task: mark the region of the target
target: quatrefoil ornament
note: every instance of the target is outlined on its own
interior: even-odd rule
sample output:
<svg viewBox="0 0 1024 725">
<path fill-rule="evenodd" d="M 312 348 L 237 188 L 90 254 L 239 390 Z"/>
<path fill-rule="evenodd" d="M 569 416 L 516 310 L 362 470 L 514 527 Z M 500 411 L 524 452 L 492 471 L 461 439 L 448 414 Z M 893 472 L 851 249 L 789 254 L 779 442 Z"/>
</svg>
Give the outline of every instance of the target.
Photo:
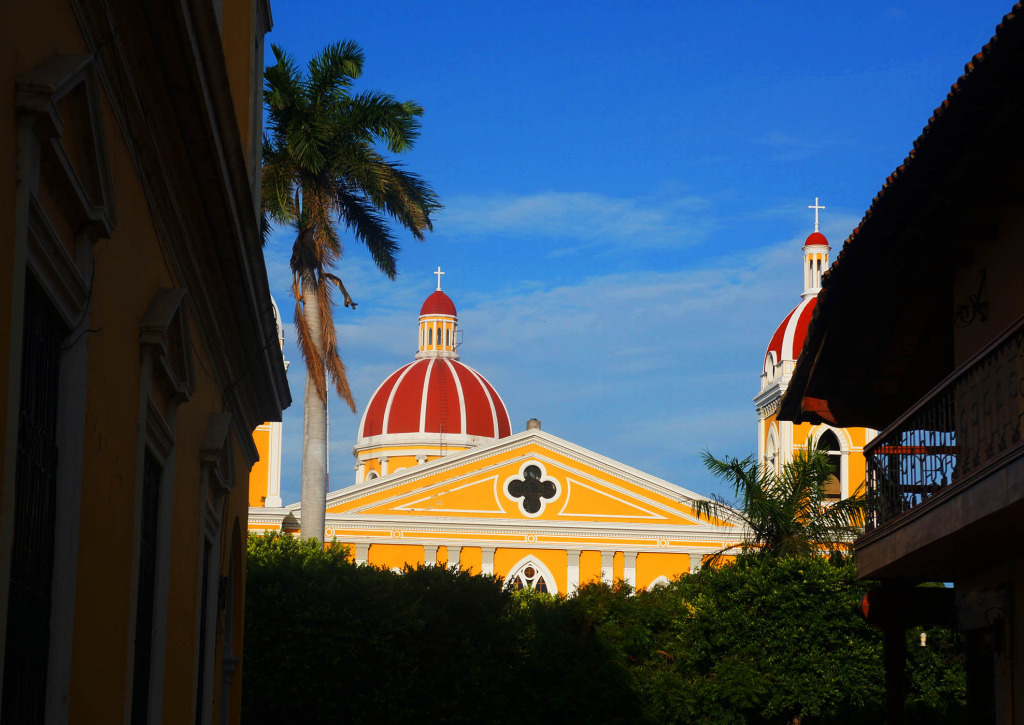
<svg viewBox="0 0 1024 725">
<path fill-rule="evenodd" d="M 547 476 L 540 464 L 529 464 L 522 469 L 520 475 L 512 477 L 505 482 L 505 493 L 508 498 L 518 503 L 521 511 L 527 516 L 535 517 L 541 514 L 547 501 L 551 501 L 557 498 L 560 492 L 560 486 L 556 480 Z"/>
</svg>

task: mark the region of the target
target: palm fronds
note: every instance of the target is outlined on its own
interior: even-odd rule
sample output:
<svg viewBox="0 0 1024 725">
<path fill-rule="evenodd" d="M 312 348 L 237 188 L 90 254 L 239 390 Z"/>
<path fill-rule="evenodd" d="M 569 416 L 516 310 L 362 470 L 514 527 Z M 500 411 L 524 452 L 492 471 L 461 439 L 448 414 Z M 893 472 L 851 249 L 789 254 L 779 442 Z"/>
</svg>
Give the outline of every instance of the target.
<svg viewBox="0 0 1024 725">
<path fill-rule="evenodd" d="M 354 411 L 355 407 L 338 350 L 333 318 L 333 287 L 341 291 L 347 308 L 357 306 L 334 271 L 344 252 L 340 229 L 349 233 L 367 248 L 377 268 L 393 280 L 397 273 L 396 257 L 401 248 L 391 228 L 390 220 L 407 229 L 419 241 L 432 229 L 431 216 L 441 208 L 435 193 L 423 179 L 380 154 L 377 144 L 392 153 L 406 153 L 419 136 L 422 107 L 412 101 L 402 102 L 378 90 L 352 94 L 353 81 L 361 76 L 365 59 L 362 49 L 350 40 L 330 45 L 309 61 L 303 74 L 291 55 L 278 46 L 272 46 L 275 62 L 266 68 L 264 91 L 268 132 L 263 141 L 262 226 L 265 241 L 272 225 L 293 227 L 296 234 L 291 256 L 296 302 L 296 332 L 307 369 L 322 400 L 326 401 L 325 373 L 332 380 L 339 395 Z"/>
<path fill-rule="evenodd" d="M 728 457 L 719 460 L 706 450 L 702 459 L 709 472 L 730 485 L 734 497 L 731 501 L 719 496 L 690 502 L 697 514 L 735 523 L 743 528 L 744 538 L 741 548 L 747 554 L 775 556 L 821 554 L 847 550 L 864 516 L 864 501 L 860 495 L 837 501 L 826 499 L 825 486 L 833 475 L 827 454 L 809 447 L 806 453 L 800 453 L 779 472 L 761 464 L 752 456 L 742 460 Z"/>
</svg>

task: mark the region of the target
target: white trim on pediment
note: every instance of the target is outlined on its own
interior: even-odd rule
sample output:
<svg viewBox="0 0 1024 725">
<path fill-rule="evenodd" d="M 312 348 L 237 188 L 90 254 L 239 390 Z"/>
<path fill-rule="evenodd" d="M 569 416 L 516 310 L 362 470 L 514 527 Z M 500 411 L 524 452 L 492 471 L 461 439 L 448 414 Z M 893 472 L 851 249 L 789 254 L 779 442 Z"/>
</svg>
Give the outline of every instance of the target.
<svg viewBox="0 0 1024 725">
<path fill-rule="evenodd" d="M 668 518 L 638 506 L 633 502 L 611 495 L 606 492 L 577 480 L 567 478 L 567 487 L 568 491 L 562 508 L 559 512 L 558 516 L 572 516 L 584 518 L 621 518 L 623 514 L 608 514 L 588 512 L 582 513 L 566 513 L 570 503 L 572 488 L 578 486 L 612 499 L 617 502 L 639 510 L 644 513 L 628 515 L 629 518 L 636 518 L 662 520 Z"/>
<path fill-rule="evenodd" d="M 625 480 L 631 484 L 684 504 L 689 499 L 703 501 L 706 497 L 579 446 L 539 429 L 530 429 L 501 439 L 492 439 L 482 445 L 445 456 L 396 474 L 380 478 L 372 485 L 344 488 L 327 494 L 327 508 L 350 502 L 353 498 L 394 488 L 486 458 L 496 454 L 508 452 L 537 443 L 564 457 L 589 466 L 606 475 Z M 300 506 L 297 502 L 285 508 L 293 510 Z M 565 464 L 542 458 L 564 468 Z M 579 475 L 586 475 L 579 471 L 571 471 Z"/>
<path fill-rule="evenodd" d="M 542 462 L 562 469 L 568 474 L 589 480 L 623 496 L 650 507 L 693 522 L 699 526 L 700 519 L 677 508 L 648 498 L 608 480 L 596 478 L 583 471 L 532 450 L 520 460 L 528 462 Z M 406 478 L 405 474 L 425 471 L 429 474 L 432 465 L 453 458 L 449 456 L 406 471 L 401 474 L 391 474 L 359 487 L 349 487 L 327 495 L 327 509 L 358 500 L 359 498 L 391 489 L 403 488 L 414 479 Z M 479 468 L 472 468 L 455 479 L 442 480 L 422 489 L 423 493 L 450 486 L 458 480 L 490 473 L 506 466 L 513 461 L 507 459 Z M 353 509 L 347 513 L 358 514 L 397 502 L 411 494 L 403 490 L 390 497 L 373 501 Z M 686 499 L 673 492 L 662 494 L 685 506 L 688 505 Z M 611 494 L 587 485 L 606 496 L 617 498 Z M 293 504 L 289 509 L 297 508 L 300 504 Z M 647 517 L 639 515 L 631 518 Z M 613 479 L 615 474 L 609 474 Z"/>
<path fill-rule="evenodd" d="M 497 475 L 472 481 L 447 490 L 423 497 L 393 508 L 397 511 L 429 511 L 437 513 L 468 513 L 491 514 L 506 514 L 497 495 Z M 439 496 L 455 492 L 469 487 L 478 485 L 484 483 L 490 483 L 494 494 L 495 509 L 471 509 L 417 508 L 412 508 L 416 504 L 430 501 Z M 452 483 L 448 481 L 426 490 L 434 491 L 438 488 L 443 488 L 445 484 Z"/>
</svg>

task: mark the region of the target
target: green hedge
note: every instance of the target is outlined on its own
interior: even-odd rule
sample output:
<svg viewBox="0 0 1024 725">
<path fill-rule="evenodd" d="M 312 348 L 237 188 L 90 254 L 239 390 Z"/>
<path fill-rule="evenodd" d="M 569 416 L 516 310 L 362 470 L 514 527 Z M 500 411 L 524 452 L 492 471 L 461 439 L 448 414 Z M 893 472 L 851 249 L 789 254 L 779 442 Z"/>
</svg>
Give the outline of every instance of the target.
<svg viewBox="0 0 1024 725">
<path fill-rule="evenodd" d="M 799 717 L 803 724 L 881 722 L 884 698 L 880 635 L 853 612 L 868 585 L 856 581 L 853 564 L 809 558 L 739 558 L 737 562 L 636 595 L 626 586 L 586 585 L 572 598 L 504 591 L 498 579 L 421 566 L 401 574 L 353 564 L 342 547 L 321 548 L 283 535 L 249 538 L 242 722 L 361 723 L 498 723 L 511 722 L 788 723 Z M 918 631 L 908 633 L 909 722 L 964 723 L 964 677 L 956 638 L 949 632 L 930 628 L 927 647 L 918 647 Z"/>
</svg>

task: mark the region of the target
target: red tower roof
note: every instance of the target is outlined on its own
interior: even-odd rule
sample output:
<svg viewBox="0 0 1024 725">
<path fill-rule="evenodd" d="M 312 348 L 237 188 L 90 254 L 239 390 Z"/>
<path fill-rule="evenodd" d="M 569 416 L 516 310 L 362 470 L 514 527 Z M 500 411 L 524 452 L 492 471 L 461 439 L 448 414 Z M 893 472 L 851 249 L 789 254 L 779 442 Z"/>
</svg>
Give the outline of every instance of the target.
<svg viewBox="0 0 1024 725">
<path fill-rule="evenodd" d="M 430 295 L 424 302 L 420 312 L 420 316 L 427 315 L 446 315 L 455 316 L 457 315 L 455 306 L 451 299 L 442 291 L 438 290 Z"/>
<path fill-rule="evenodd" d="M 810 233 L 803 246 L 829 246 L 828 240 L 824 235 L 817 231 Z"/>
</svg>

